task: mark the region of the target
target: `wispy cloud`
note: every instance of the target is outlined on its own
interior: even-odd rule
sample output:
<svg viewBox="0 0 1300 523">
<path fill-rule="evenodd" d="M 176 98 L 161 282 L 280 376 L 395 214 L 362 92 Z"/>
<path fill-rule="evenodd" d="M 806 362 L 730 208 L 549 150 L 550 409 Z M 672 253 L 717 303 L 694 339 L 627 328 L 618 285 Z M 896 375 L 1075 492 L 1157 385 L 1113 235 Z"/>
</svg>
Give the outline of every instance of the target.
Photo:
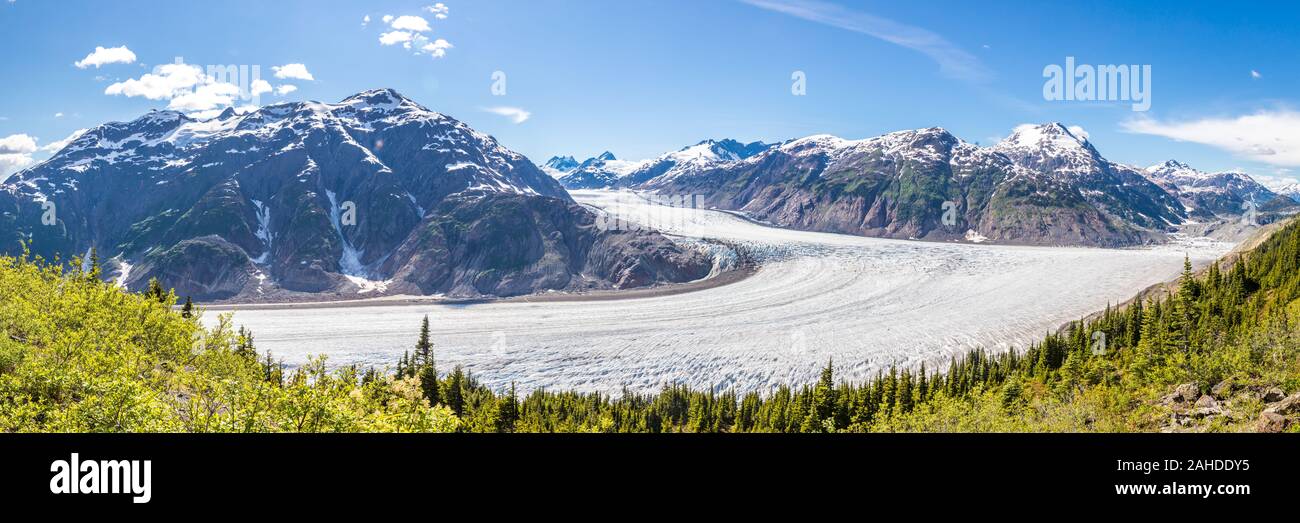
<svg viewBox="0 0 1300 523">
<path fill-rule="evenodd" d="M 747 4 L 822 24 L 867 35 L 922 53 L 937 63 L 942 73 L 953 78 L 976 82 L 988 79 L 993 75 L 979 59 L 934 32 L 870 14 L 847 9 L 841 6 L 817 0 L 739 0 Z"/>
<path fill-rule="evenodd" d="M 497 107 L 483 108 L 484 111 L 506 117 L 512 120 L 516 124 L 520 124 L 526 121 L 531 117 L 531 113 L 521 108 L 501 106 Z"/>
<path fill-rule="evenodd" d="M 1300 167 L 1300 112 L 1289 110 L 1273 110 L 1235 117 L 1206 118 L 1174 122 L 1157 120 L 1143 117 L 1126 121 L 1121 124 L 1122 129 L 1128 132 L 1161 136 L 1179 141 L 1205 144 L 1227 151 L 1241 158 L 1282 167 Z"/>
</svg>

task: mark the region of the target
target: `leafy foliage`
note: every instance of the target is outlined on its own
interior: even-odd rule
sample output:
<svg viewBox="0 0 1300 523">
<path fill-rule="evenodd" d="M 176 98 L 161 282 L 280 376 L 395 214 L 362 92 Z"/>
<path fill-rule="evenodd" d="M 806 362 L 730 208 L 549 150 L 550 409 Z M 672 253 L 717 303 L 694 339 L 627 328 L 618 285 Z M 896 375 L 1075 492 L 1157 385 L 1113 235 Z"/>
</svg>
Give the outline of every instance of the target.
<svg viewBox="0 0 1300 523">
<path fill-rule="evenodd" d="M 248 332 L 234 333 L 227 315 L 212 330 L 201 327 L 195 307 L 174 311 L 176 296 L 155 284 L 144 294 L 130 294 L 98 279 L 97 265 L 82 273 L 80 260 L 73 260 L 69 269 L 24 258 L 0 258 L 0 431 L 79 432 L 454 431 L 459 423 L 447 407 L 431 407 L 421 393 L 418 379 L 379 377 L 364 382 L 351 367 L 327 371 L 323 357 L 288 374 L 270 358 L 260 361 Z"/>
</svg>

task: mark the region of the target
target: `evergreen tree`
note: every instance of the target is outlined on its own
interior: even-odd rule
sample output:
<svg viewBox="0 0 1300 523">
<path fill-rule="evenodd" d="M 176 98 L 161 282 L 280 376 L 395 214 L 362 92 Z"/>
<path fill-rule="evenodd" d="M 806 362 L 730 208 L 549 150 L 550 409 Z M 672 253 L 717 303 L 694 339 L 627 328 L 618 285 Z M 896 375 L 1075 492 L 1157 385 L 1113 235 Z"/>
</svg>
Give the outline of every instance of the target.
<svg viewBox="0 0 1300 523">
<path fill-rule="evenodd" d="M 424 396 L 431 405 L 437 405 L 441 401 L 439 386 L 438 375 L 436 365 L 431 356 L 429 361 L 421 367 L 419 376 L 421 389 Z"/>
<path fill-rule="evenodd" d="M 189 296 L 187 296 L 183 306 L 181 312 L 182 317 L 188 319 L 193 317 L 193 304 Z"/>
<path fill-rule="evenodd" d="M 433 360 L 432 349 L 432 345 L 430 338 L 429 317 L 425 315 L 422 321 L 419 337 L 416 346 L 416 364 L 422 366 L 431 364 Z"/>
<path fill-rule="evenodd" d="M 100 281 L 102 271 L 96 248 L 92 247 L 90 252 L 89 271 L 87 275 L 89 280 L 95 282 Z"/>
<path fill-rule="evenodd" d="M 167 298 L 168 293 L 163 288 L 160 282 L 155 278 L 151 278 L 148 284 L 148 288 L 146 292 L 146 296 L 160 303 L 165 303 Z"/>
<path fill-rule="evenodd" d="M 516 423 L 519 417 L 519 404 L 514 383 L 512 381 L 508 395 L 503 398 L 499 407 L 498 422 L 498 431 L 503 432 L 513 432 Z"/>
<path fill-rule="evenodd" d="M 463 370 L 460 366 L 456 366 L 452 372 L 445 381 L 442 396 L 446 405 L 459 417 L 464 414 L 465 405 L 464 390 L 463 390 L 465 378 Z"/>
</svg>

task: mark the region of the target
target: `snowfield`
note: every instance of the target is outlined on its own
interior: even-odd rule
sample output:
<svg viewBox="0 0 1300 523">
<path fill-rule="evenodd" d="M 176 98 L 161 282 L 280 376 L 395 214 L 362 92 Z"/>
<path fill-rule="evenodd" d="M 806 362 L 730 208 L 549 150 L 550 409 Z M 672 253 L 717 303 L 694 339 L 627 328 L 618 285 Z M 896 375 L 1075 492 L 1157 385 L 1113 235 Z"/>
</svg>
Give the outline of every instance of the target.
<svg viewBox="0 0 1300 523">
<path fill-rule="evenodd" d="M 951 357 L 980 346 L 997 351 L 1024 346 L 1067 322 L 1127 299 L 1146 286 L 1177 277 L 1185 253 L 1202 266 L 1230 250 L 1229 243 L 1183 239 L 1172 245 L 1142 249 L 1045 248 L 890 240 L 769 228 L 727 212 L 662 206 L 628 192 L 572 191 L 577 201 L 633 223 L 646 224 L 683 239 L 710 238 L 739 242 L 756 252 L 761 263 L 755 275 L 736 283 L 682 294 L 615 300 L 533 302 L 514 300 L 501 302 L 236 311 L 235 322 L 253 330 L 258 348 L 295 366 L 311 355 L 326 354 L 331 365 L 352 364 L 390 366 L 414 344 L 422 315 L 429 314 L 440 370 L 462 364 L 485 384 L 500 389 L 513 382 L 523 391 L 541 388 L 617 393 L 623 388 L 650 392 L 671 381 L 742 392 L 816 381 L 818 370 L 833 358 L 840 379 L 862 380 L 891 365 L 942 368 Z M 217 314 L 207 313 L 204 321 L 214 323 Z"/>
</svg>

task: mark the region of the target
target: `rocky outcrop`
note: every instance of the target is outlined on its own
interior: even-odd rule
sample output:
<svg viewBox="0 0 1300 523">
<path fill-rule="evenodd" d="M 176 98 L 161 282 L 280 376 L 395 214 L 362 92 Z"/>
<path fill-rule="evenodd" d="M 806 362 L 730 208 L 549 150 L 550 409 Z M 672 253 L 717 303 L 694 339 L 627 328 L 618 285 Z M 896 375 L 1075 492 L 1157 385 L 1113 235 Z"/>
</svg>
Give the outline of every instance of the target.
<svg viewBox="0 0 1300 523">
<path fill-rule="evenodd" d="M 1167 409 L 1169 413 L 1168 421 L 1161 429 L 1165 432 L 1200 432 L 1210 430 L 1251 430 L 1259 432 L 1284 432 L 1300 425 L 1300 393 L 1287 396 L 1280 388 L 1260 385 L 1244 385 L 1232 379 L 1226 379 L 1212 386 L 1207 394 L 1201 394 L 1199 385 L 1192 383 L 1181 384 L 1159 400 L 1159 405 Z M 1254 412 L 1260 413 L 1257 417 L 1252 417 Z"/>
</svg>

